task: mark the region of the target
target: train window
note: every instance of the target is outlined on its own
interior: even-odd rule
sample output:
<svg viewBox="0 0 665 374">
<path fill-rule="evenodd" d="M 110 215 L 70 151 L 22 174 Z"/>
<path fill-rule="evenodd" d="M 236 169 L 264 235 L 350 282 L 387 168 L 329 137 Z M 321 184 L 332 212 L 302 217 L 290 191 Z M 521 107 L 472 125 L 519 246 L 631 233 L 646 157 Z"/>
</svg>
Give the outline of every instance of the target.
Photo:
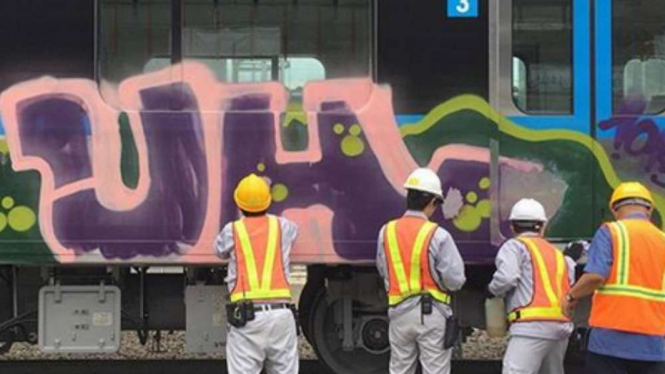
<svg viewBox="0 0 665 374">
<path fill-rule="evenodd" d="M 208 65 L 222 81 L 237 82 L 281 80 L 290 91 L 299 91 L 307 81 L 327 78 L 369 76 L 370 40 L 369 32 L 370 0 L 339 0 L 335 1 L 309 0 L 273 0 L 225 2 L 221 1 L 184 0 L 182 44 L 184 59 L 201 61 Z"/>
<path fill-rule="evenodd" d="M 142 73 L 147 63 L 156 58 L 161 57 L 163 62 L 169 62 L 171 54 L 171 19 L 172 9 L 170 0 L 99 0 L 98 71 L 100 83 L 115 86 L 127 78 Z"/>
<path fill-rule="evenodd" d="M 527 92 L 526 87 L 527 82 L 526 77 L 526 66 L 524 62 L 518 57 L 513 57 L 512 68 L 512 91 L 513 99 L 518 108 L 526 108 L 526 96 Z"/>
<path fill-rule="evenodd" d="M 301 89 L 307 81 L 314 80 L 321 80 L 325 78 L 325 69 L 322 63 L 316 59 L 304 57 L 305 58 L 294 57 L 285 59 L 283 66 L 280 69 L 281 79 L 287 88 L 292 91 Z"/>
<path fill-rule="evenodd" d="M 204 58 L 192 59 L 207 65 L 215 75 L 218 80 L 226 82 L 261 82 L 273 80 L 272 59 L 254 59 L 230 58 L 224 59 Z M 307 81 L 325 79 L 325 70 L 321 62 L 313 58 L 303 57 L 291 57 L 278 60 L 278 77 L 290 91 L 301 91 Z M 144 68 L 144 72 L 153 72 L 168 67 L 171 63 L 170 58 L 158 58 L 150 59 Z"/>
<path fill-rule="evenodd" d="M 665 25 L 662 20 L 665 16 L 665 10 L 660 2 L 653 0 L 642 1 L 628 0 L 613 0 L 613 105 L 615 112 L 620 112 L 626 101 L 640 101 L 645 105 L 644 112 L 648 114 L 657 114 L 665 111 Z"/>
<path fill-rule="evenodd" d="M 513 97 L 516 106 L 525 113 L 534 114 L 572 114 L 572 73 L 572 0 L 513 0 L 512 19 L 513 79 Z"/>
</svg>

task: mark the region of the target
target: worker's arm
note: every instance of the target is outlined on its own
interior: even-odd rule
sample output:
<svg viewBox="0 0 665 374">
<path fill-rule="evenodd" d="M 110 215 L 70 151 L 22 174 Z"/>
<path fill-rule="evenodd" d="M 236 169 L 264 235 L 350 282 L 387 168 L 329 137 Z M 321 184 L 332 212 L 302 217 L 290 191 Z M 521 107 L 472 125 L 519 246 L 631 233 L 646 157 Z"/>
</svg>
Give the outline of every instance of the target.
<svg viewBox="0 0 665 374">
<path fill-rule="evenodd" d="M 565 297 L 561 302 L 561 307 L 563 314 L 569 317 L 571 316 L 579 301 L 579 299 L 592 294 L 605 283 L 606 279 L 601 275 L 594 273 L 585 273 L 568 293 L 569 297 Z M 568 298 L 572 296 L 572 299 Z"/>
<path fill-rule="evenodd" d="M 562 302 L 562 309 L 565 314 L 570 316 L 576 306 L 579 299 L 588 296 L 592 294 L 605 283 L 610 274 L 613 261 L 613 252 L 610 233 L 608 227 L 602 226 L 596 233 L 589 248 L 587 264 L 584 269 L 585 273 L 571 289 L 568 293 L 573 300 L 569 302 L 566 297 Z"/>
<path fill-rule="evenodd" d="M 568 293 L 575 299 L 583 298 L 592 294 L 605 283 L 606 279 L 601 275 L 594 273 L 585 273 Z"/>
<path fill-rule="evenodd" d="M 497 269 L 487 289 L 494 295 L 498 297 L 503 297 L 509 292 L 516 287 L 521 274 L 521 268 L 523 249 L 523 244 L 517 240 L 511 239 L 503 244 L 498 253 L 495 262 Z"/>
<path fill-rule="evenodd" d="M 432 239 L 430 246 L 430 252 L 434 254 L 435 268 L 443 284 L 444 288 L 450 291 L 457 291 L 462 288 L 466 281 L 464 263 L 457 247 L 450 233 L 439 227 L 437 227 Z"/>
<path fill-rule="evenodd" d="M 384 247 L 384 234 L 385 226 L 381 228 L 377 241 L 376 266 L 379 273 L 384 280 L 384 285 L 386 290 L 390 289 L 389 288 L 389 282 L 385 252 Z"/>
<path fill-rule="evenodd" d="M 286 218 L 280 217 L 279 219 L 281 231 L 281 239 L 282 257 L 283 267 L 285 274 L 286 279 L 288 279 L 290 275 L 290 254 L 292 246 L 296 239 L 298 234 L 298 228 L 296 224 Z"/>
<path fill-rule="evenodd" d="M 235 245 L 233 235 L 233 230 L 232 223 L 227 223 L 217 237 L 215 243 L 215 250 L 217 254 L 221 259 L 226 260 L 230 258 Z"/>
</svg>

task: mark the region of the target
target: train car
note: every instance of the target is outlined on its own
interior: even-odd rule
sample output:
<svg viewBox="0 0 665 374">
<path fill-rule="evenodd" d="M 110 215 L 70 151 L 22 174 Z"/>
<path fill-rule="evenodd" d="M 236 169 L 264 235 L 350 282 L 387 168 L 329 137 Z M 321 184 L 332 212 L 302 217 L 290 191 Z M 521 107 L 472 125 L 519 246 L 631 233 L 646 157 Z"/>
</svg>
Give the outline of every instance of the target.
<svg viewBox="0 0 665 374">
<path fill-rule="evenodd" d="M 656 197 L 658 224 L 665 208 L 665 139 L 662 132 L 665 103 L 665 9 L 655 0 L 7 0 L 0 2 L 0 287 L 0 335 L 5 352 L 15 340 L 29 340 L 53 351 L 103 351 L 105 344 L 94 332 L 112 325 L 136 330 L 144 340 L 149 331 L 183 329 L 194 335 L 203 328 L 190 318 L 197 301 L 217 298 L 216 292 L 189 295 L 196 286 L 220 288 L 225 267 L 215 254 L 214 240 L 223 225 L 238 217 L 231 192 L 241 177 L 253 171 L 270 179 L 274 203 L 271 212 L 289 217 L 301 227 L 291 261 L 308 266 L 307 282 L 298 301 L 303 331 L 322 361 L 337 374 L 386 372 L 389 351 L 385 295 L 374 265 L 379 227 L 404 211 L 404 179 L 417 165 L 433 168 L 444 182 L 445 202 L 433 219 L 453 235 L 467 266 L 468 285 L 454 297 L 454 307 L 465 327 L 484 327 L 483 301 L 498 246 L 510 235 L 507 219 L 511 205 L 524 196 L 542 201 L 550 218 L 547 235 L 559 243 L 589 237 L 608 215 L 607 200 L 611 191 L 621 180 L 638 180 L 648 185 Z M 106 300 L 108 291 L 120 305 L 90 317 L 87 306 Z M 219 315 L 212 313 L 211 326 L 224 327 Z M 71 340 L 84 335 L 94 342 L 74 344 Z M 98 299 L 80 290 L 98 290 Z M 64 305 L 84 305 L 62 311 Z"/>
</svg>

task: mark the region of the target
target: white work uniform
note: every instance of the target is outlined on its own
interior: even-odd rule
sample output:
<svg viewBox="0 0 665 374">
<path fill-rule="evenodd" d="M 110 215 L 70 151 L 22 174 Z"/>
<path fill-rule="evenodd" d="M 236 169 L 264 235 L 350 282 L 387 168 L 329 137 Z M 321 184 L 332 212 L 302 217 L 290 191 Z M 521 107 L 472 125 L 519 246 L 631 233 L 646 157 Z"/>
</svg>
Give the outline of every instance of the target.
<svg viewBox="0 0 665 374">
<path fill-rule="evenodd" d="M 569 322 L 543 321 L 513 322 L 510 327 L 510 336 L 507 350 L 503 362 L 503 374 L 564 374 L 563 361 L 568 343 L 569 337 L 573 329 L 573 324 Z M 505 298 L 507 311 L 511 311 L 528 305 L 532 300 L 534 291 L 532 262 L 530 254 L 524 243 L 516 239 L 509 239 L 500 249 L 496 258 L 496 271 L 489 286 L 489 291 L 496 296 Z M 575 280 L 575 263 L 570 257 L 565 257 L 569 272 L 568 274 L 571 286 Z M 531 233 L 524 233 L 524 237 L 537 237 L 538 235 Z"/>
<path fill-rule="evenodd" d="M 255 312 L 255 319 L 247 322 L 245 326 L 238 328 L 229 325 L 226 350 L 227 365 L 229 374 L 260 374 L 265 365 L 267 374 L 297 374 L 299 369 L 296 327 L 292 312 L 288 309 L 277 309 L 275 310 L 259 311 Z M 237 267 L 233 226 L 230 222 L 223 229 L 216 239 L 215 247 L 219 257 L 229 260 L 226 281 L 230 293 L 234 289 L 237 276 Z M 290 263 L 289 258 L 291 247 L 297 236 L 297 226 L 286 218 L 278 217 L 281 229 L 281 244 L 283 268 L 288 281 Z M 275 303 L 287 303 L 291 300 L 276 300 Z"/>
<path fill-rule="evenodd" d="M 452 315 L 452 310 L 448 305 L 435 301 L 432 314 L 421 316 L 420 297 L 412 297 L 389 309 L 388 313 L 390 321 L 389 334 L 391 349 L 390 374 L 413 374 L 416 370 L 419 352 L 423 374 L 450 374 L 452 350 L 443 348 L 443 341 L 445 330 L 446 318 Z M 440 288 L 450 291 L 456 291 L 462 288 L 466 280 L 464 272 L 464 264 L 451 235 L 441 227 L 437 227 L 428 248 L 430 271 L 432 277 Z M 378 271 L 384 279 L 386 291 L 389 291 L 389 278 L 384 246 L 384 226 L 379 233 L 376 262 Z M 422 212 L 413 211 L 407 211 L 404 215 L 428 219 Z"/>
</svg>

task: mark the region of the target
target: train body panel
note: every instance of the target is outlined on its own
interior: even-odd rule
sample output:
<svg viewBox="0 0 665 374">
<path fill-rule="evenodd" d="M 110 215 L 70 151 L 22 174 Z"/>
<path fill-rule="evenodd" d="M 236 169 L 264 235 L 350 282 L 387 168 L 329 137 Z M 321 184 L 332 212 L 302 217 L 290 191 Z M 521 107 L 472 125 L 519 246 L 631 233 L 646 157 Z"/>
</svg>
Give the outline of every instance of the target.
<svg viewBox="0 0 665 374">
<path fill-rule="evenodd" d="M 43 65 L 38 72 L 55 77 L 19 79 L 21 64 L 9 65 L 3 74 L 11 84 L 4 84 L 0 111 L 4 130 L 3 197 L 2 262 L 116 264 L 129 263 L 173 265 L 218 263 L 213 241 L 223 225 L 238 217 L 231 198 L 233 187 L 244 173 L 257 172 L 272 180 L 275 202 L 271 211 L 293 219 L 302 228 L 293 255 L 294 262 L 311 264 L 370 263 L 374 257 L 376 236 L 382 223 L 402 213 L 404 192 L 400 184 L 415 166 L 433 167 L 442 178 L 447 201 L 434 219 L 453 234 L 467 263 L 491 264 L 498 245 L 510 235 L 506 220 L 511 205 L 524 195 L 542 200 L 550 217 L 549 236 L 562 240 L 590 236 L 604 214 L 604 198 L 623 176 L 646 180 L 657 192 L 660 211 L 659 155 L 651 150 L 659 141 L 657 119 L 606 115 L 596 130 L 591 124 L 595 109 L 606 110 L 608 96 L 599 92 L 596 106 L 591 100 L 589 80 L 595 70 L 588 51 L 592 38 L 582 29 L 591 19 L 590 7 L 564 1 L 550 6 L 564 15 L 556 26 L 568 31 L 571 47 L 552 45 L 552 52 L 530 52 L 525 34 L 538 18 L 528 19 L 529 13 L 542 9 L 528 1 L 515 0 L 526 15 L 505 27 L 506 3 L 492 4 L 481 1 L 477 18 L 449 18 L 434 2 L 415 7 L 388 1 L 374 4 L 363 2 L 338 5 L 353 17 L 375 17 L 374 54 L 366 44 L 356 48 L 368 55 L 349 62 L 354 68 L 371 59 L 376 83 L 357 72 L 344 73 L 337 60 L 354 56 L 318 44 L 320 59 L 333 65 L 330 79 L 295 83 L 230 83 L 211 62 L 187 58 L 187 49 L 200 50 L 195 42 L 180 51 L 182 62 L 165 63 L 151 55 L 144 71 L 133 75 L 109 62 L 137 50 L 117 28 L 122 12 L 132 9 L 156 18 L 161 5 L 98 2 L 97 79 L 86 79 L 84 70 L 65 73 L 55 57 L 53 74 Z M 284 53 L 288 35 L 281 35 L 280 48 L 259 45 L 253 54 Z M 533 29 L 531 43 L 539 46 L 551 37 L 551 30 Z M 537 59 L 552 58 L 552 54 L 568 52 L 571 63 L 553 57 L 552 68 Z M 653 174 L 638 175 L 625 170 L 624 164 L 641 165 Z M 506 61 L 506 33 L 520 62 Z M 268 32 L 250 34 L 255 43 L 271 41 Z M 183 37 L 208 29 L 194 26 L 180 30 Z M 627 111 L 644 104 L 626 101 Z M 245 60 L 252 57 L 249 50 L 236 53 Z M 610 154 L 605 148 L 614 132 L 613 148 Z M 185 1 L 180 11 L 197 8 Z M 327 7 L 305 6 L 327 14 Z M 466 48 L 450 49 L 456 43 L 466 43 Z M 289 5 L 283 22 L 299 24 L 288 18 Z M 143 22 L 126 15 L 124 22 Z M 512 84 L 504 69 L 513 70 Z M 94 31 L 89 22 L 78 26 Z M 29 11 L 16 5 L 17 13 Z M 301 54 L 296 45 L 290 53 Z M 369 30 L 356 32 L 369 37 Z M 426 57 L 413 59 L 417 52 Z"/>
<path fill-rule="evenodd" d="M 12 168 L 19 172 L 38 170 L 41 185 L 37 210 L 40 233 L 59 263 L 107 263 L 122 262 L 176 264 L 215 264 L 214 240 L 223 225 L 238 216 L 231 197 L 234 186 L 243 175 L 258 171 L 272 180 L 275 203 L 270 211 L 293 219 L 301 229 L 293 254 L 294 263 L 338 263 L 373 260 L 376 250 L 374 242 L 382 224 L 402 213 L 404 194 L 402 184 L 409 172 L 429 157 L 425 165 L 437 171 L 442 178 L 447 200 L 439 220 L 456 238 L 467 261 L 486 263 L 494 257 L 490 238 L 491 188 L 489 148 L 451 141 L 433 145 L 427 133 L 445 125 L 421 123 L 398 128 L 392 111 L 390 90 L 366 80 L 332 80 L 307 84 L 303 94 L 303 112 L 285 112 L 287 92 L 278 84 L 227 85 L 216 83 L 204 65 L 186 62 L 172 69 L 131 79 L 120 85 L 120 100 L 129 104 L 124 111 L 109 107 L 97 94 L 96 85 L 90 81 L 43 79 L 22 83 L 4 92 L 0 100 Z M 522 192 L 537 196 L 543 186 L 553 186 L 544 202 L 550 212 L 557 212 L 567 185 L 555 175 L 544 170 L 542 163 L 501 156 L 497 162 L 500 174 L 523 182 L 509 197 L 516 202 Z M 293 152 L 284 149 L 295 146 L 282 144 L 280 119 L 297 117 L 307 118 L 308 147 Z M 465 110 L 480 116 L 492 116 L 491 108 L 480 98 L 468 96 L 442 106 L 441 111 L 467 104 Z M 121 168 L 126 147 L 133 148 L 136 183 L 132 189 L 123 182 L 133 172 Z M 416 152 L 432 154 L 415 159 L 406 144 Z M 182 70 L 186 79 L 174 81 L 171 77 Z M 505 223 L 508 209 L 504 206 L 498 218 Z M 129 123 L 124 135 L 119 130 L 125 121 Z M 285 126 L 304 126 L 295 120 Z M 203 106 L 193 112 L 188 106 Z M 217 111 L 213 108 L 231 108 L 227 111 Z"/>
<path fill-rule="evenodd" d="M 253 172 L 270 178 L 274 203 L 269 212 L 291 218 L 300 227 L 291 262 L 308 265 L 308 279 L 298 302 L 303 331 L 324 363 L 337 373 L 384 373 L 388 351 L 386 305 L 383 282 L 373 268 L 380 225 L 402 214 L 405 207 L 403 181 L 416 166 L 429 166 L 441 177 L 446 201 L 432 218 L 452 234 L 466 263 L 467 285 L 453 297 L 453 307 L 464 327 L 484 327 L 483 301 L 499 245 L 512 234 L 507 219 L 511 206 L 523 196 L 541 200 L 549 216 L 547 236 L 558 243 L 590 237 L 609 214 L 606 202 L 613 188 L 623 180 L 638 180 L 649 186 L 656 199 L 655 222 L 663 226 L 664 190 L 665 31 L 661 28 L 665 10 L 648 1 L 620 0 L 431 0 L 416 2 L 397 0 L 131 0 L 17 0 L 0 2 L 0 238 L 0 282 L 1 316 L 23 329 L 0 331 L 0 343 L 37 329 L 18 317 L 34 308 L 37 291 L 43 284 L 117 285 L 123 294 L 123 327 L 138 330 L 143 341 L 148 330 L 185 328 L 184 285 L 222 284 L 224 267 L 213 246 L 221 227 L 239 217 L 231 196 L 240 177 Z M 172 266 L 175 274 L 151 274 L 151 265 Z M 158 311 L 163 302 L 173 306 L 167 314 Z M 575 321 L 585 324 L 584 312 Z"/>
</svg>

